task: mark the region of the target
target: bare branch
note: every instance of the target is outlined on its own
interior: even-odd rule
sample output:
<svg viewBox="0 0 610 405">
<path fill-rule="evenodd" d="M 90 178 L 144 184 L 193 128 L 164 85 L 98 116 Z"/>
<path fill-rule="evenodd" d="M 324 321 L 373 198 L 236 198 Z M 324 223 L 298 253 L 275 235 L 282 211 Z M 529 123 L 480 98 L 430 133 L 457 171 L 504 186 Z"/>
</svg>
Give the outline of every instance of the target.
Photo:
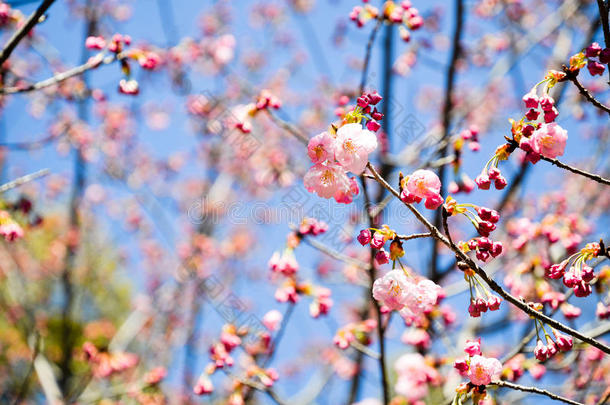
<svg viewBox="0 0 610 405">
<path fill-rule="evenodd" d="M 500 387 L 510 388 L 516 390 L 527 392 L 535 393 L 546 396 L 557 401 L 560 401 L 568 404 L 577 405 L 585 405 L 581 403 L 569 399 L 539 388 L 519 385 L 505 381 L 494 381 L 489 385 L 494 385 Z"/>
<path fill-rule="evenodd" d="M 53 4 L 55 0 L 44 0 L 40 6 L 30 16 L 24 25 L 13 34 L 0 53 L 0 67 L 9 57 L 18 44 L 34 27 L 40 20 L 40 19 L 49 7 Z"/>
</svg>

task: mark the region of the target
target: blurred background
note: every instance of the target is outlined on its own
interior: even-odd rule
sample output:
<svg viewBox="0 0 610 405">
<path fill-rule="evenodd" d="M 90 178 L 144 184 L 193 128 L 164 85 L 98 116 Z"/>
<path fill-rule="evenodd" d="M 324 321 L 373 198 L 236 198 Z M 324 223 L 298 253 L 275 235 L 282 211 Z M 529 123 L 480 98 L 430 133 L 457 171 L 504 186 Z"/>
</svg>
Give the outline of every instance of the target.
<svg viewBox="0 0 610 405">
<path fill-rule="evenodd" d="M 380 395 L 377 361 L 353 349 L 341 350 L 332 341 L 340 327 L 359 320 L 369 290 L 366 275 L 354 263 L 368 261 L 369 252 L 353 239 L 366 224 L 361 193 L 348 206 L 307 193 L 301 181 L 310 164 L 303 145 L 286 126 L 311 137 L 327 129 L 346 95 L 354 105 L 362 78 L 366 88 L 384 95 L 380 153 L 371 158 L 392 182 L 419 167 L 429 167 L 453 150 L 451 145 L 443 151 L 443 113 L 451 65 L 455 75 L 447 136 L 476 126 L 481 150 L 463 149 L 459 163 L 445 168 L 443 185 L 475 178 L 510 131 L 509 117 L 517 120 L 524 114 L 521 98 L 552 69 L 560 70 L 573 54 L 595 41 L 604 43 L 596 1 L 466 0 L 457 57 L 452 63 L 458 2 L 412 1 L 425 22 L 405 43 L 394 26 L 382 25 L 372 43 L 369 67 L 363 76 L 365 52 L 375 20 L 360 28 L 348 17 L 357 0 L 230 1 L 57 0 L 4 65 L 4 88 L 34 83 L 84 63 L 100 51 L 85 48 L 88 36 L 130 35 L 132 48 L 158 55 L 157 67 L 145 70 L 136 60 L 106 63 L 53 86 L 2 97 L 0 175 L 4 183 L 47 168 L 48 174 L 3 193 L 2 205 L 23 228 L 23 238 L 0 245 L 0 403 L 48 403 L 56 396 L 70 403 L 225 403 L 235 379 L 219 371 L 211 377 L 215 390 L 201 398 L 192 392 L 209 361 L 208 348 L 217 341 L 224 323 L 266 331 L 261 320 L 270 309 L 282 312 L 285 322 L 270 362 L 280 375 L 275 391 L 289 403 L 345 404 Z M 514 157 L 500 166 L 510 185 L 504 191 L 460 193 L 457 200 L 502 209 L 502 225 L 497 236 L 509 252 L 487 265 L 495 279 L 526 297 L 540 296 L 535 268 L 546 260 L 554 263 L 570 249 L 608 236 L 608 189 L 540 162 L 534 166 Z M 425 240 L 406 241 L 404 261 L 417 273 L 437 280 L 448 293 L 443 305 L 457 320 L 436 333 L 427 348 L 404 342 L 410 329 L 396 316 L 387 331 L 387 370 L 401 354 L 416 351 L 439 359 L 451 358 L 468 337 L 483 336 L 485 352 L 500 357 L 520 341 L 533 325 L 504 304 L 501 310 L 480 318 L 468 318 L 468 288 L 450 253 Z M 561 83 L 551 90 L 560 112 L 557 122 L 570 133 L 563 161 L 593 172 L 608 174 L 608 117 L 585 102 L 574 88 Z M 267 262 L 306 216 L 326 222 L 329 230 L 314 238 L 305 238 L 295 250 L 300 279 L 333 291 L 330 314 L 311 317 L 309 306 L 314 299 L 305 295 L 297 304 L 279 303 L 274 296 L 281 281 L 271 275 Z M 403 234 L 424 231 L 399 201 L 384 202 L 385 194 L 370 183 L 375 203 L 383 203 L 382 221 Z M 3 43 L 40 3 L 31 1 L 7 1 L 8 15 L 1 23 Z M 558 229 L 559 243 L 536 241 L 521 249 L 509 250 L 524 228 L 533 229 L 546 220 Z M 451 374 L 451 360 L 442 373 L 445 383 L 432 389 L 424 402 L 438 405 L 451 396 L 461 377 Z M 281 101 L 281 108 L 248 118 L 245 110 L 265 88 Z M 583 71 L 581 81 L 601 102 L 610 103 L 606 74 L 593 77 Z M 117 369 L 107 376 L 87 359 L 86 341 L 110 356 Z M 584 314 L 569 323 L 587 329 L 595 317 L 595 305 L 601 294 L 574 302 Z M 550 368 L 540 384 L 560 390 L 563 378 L 578 378 L 579 374 L 563 375 L 564 367 Z M 466 221 L 454 221 L 453 240 L 468 239 L 474 231 Z M 508 392 L 498 396 L 498 403 L 531 403 L 532 398 Z M 118 82 L 129 79 L 138 82 L 139 95 L 121 94 Z M 247 355 L 235 352 L 232 373 L 242 375 Z M 160 384 L 141 383 L 161 366 L 167 374 Z M 274 403 L 268 396 L 258 392 L 247 397 L 253 403 Z M 239 132 L 233 124 L 247 120 L 253 125 L 250 133 Z M 520 382 L 535 384 L 529 373 Z"/>
</svg>

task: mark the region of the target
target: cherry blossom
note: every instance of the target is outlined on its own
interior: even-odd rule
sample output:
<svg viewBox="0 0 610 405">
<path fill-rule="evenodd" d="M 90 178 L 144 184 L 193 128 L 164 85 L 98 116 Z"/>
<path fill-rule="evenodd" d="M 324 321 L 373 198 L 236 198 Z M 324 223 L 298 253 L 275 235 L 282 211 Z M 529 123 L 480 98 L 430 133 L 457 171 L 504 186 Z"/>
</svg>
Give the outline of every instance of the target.
<svg viewBox="0 0 610 405">
<path fill-rule="evenodd" d="M 375 134 L 367 129 L 363 129 L 361 125 L 353 123 L 344 125 L 338 129 L 335 141 L 335 157 L 337 161 L 345 170 L 350 171 L 355 174 L 361 174 L 368 162 L 368 157 L 377 147 L 377 138 Z"/>
</svg>

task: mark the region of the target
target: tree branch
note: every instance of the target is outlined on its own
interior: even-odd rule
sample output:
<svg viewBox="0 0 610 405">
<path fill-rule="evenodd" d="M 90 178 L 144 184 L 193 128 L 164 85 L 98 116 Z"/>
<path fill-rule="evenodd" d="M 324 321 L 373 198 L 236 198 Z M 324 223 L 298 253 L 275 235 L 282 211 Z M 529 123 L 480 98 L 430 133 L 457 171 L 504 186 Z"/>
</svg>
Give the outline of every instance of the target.
<svg viewBox="0 0 610 405">
<path fill-rule="evenodd" d="M 556 159 L 548 158 L 541 155 L 541 160 L 547 161 L 553 165 L 590 179 L 602 184 L 606 185 L 610 185 L 610 180 L 602 177 L 599 175 L 588 172 L 568 165 Z"/>
<path fill-rule="evenodd" d="M 44 0 L 40 6 L 30 16 L 24 25 L 13 34 L 0 53 L 0 67 L 9 57 L 18 44 L 33 28 L 39 21 L 48 8 L 53 4 L 55 0 Z"/>
<path fill-rule="evenodd" d="M 593 105 L 609 114 L 610 114 L 610 108 L 606 106 L 593 97 L 587 89 L 578 81 L 577 76 L 578 72 L 571 71 L 568 67 L 564 65 L 563 68 L 563 72 L 566 73 L 566 79 L 569 80 L 576 86 L 580 93 L 582 95 Z"/>
<path fill-rule="evenodd" d="M 94 56 L 88 61 L 81 65 L 55 75 L 47 79 L 31 84 L 24 86 L 17 86 L 0 88 L 0 95 L 5 95 L 29 92 L 40 90 L 60 83 L 71 78 L 82 74 L 91 69 L 97 68 L 101 65 L 106 65 L 125 58 L 127 54 L 121 53 L 117 55 L 111 55 L 101 58 L 100 59 L 101 54 Z"/>
<path fill-rule="evenodd" d="M 475 263 L 473 259 L 460 250 L 457 245 L 451 242 L 415 208 L 410 204 L 402 202 L 411 211 L 422 224 L 428 228 L 433 237 L 437 239 L 453 251 L 458 258 L 464 262 L 484 280 L 489 286 L 494 291 L 509 302 L 531 317 L 534 317 L 556 329 L 577 338 L 586 343 L 599 349 L 610 355 L 610 347 L 570 327 L 535 310 L 524 301 L 515 297 L 501 287 L 480 267 Z M 379 175 L 370 163 L 366 165 L 378 182 L 395 196 L 400 199 L 400 194 L 382 178 Z"/>
<path fill-rule="evenodd" d="M 544 395 L 554 400 L 563 402 L 568 404 L 575 405 L 585 405 L 581 403 L 569 399 L 539 388 L 519 385 L 505 381 L 495 381 L 488 385 L 496 385 L 494 386 L 509 388 L 525 392 L 538 393 L 536 394 Z"/>
</svg>

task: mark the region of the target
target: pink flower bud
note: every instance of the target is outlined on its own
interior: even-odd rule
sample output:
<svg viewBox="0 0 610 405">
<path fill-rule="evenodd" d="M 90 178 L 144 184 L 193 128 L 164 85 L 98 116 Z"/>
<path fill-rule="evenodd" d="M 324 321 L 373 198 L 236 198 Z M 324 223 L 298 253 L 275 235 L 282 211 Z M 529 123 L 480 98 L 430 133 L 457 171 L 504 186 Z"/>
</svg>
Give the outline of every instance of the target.
<svg viewBox="0 0 610 405">
<path fill-rule="evenodd" d="M 549 110 L 545 111 L 544 112 L 544 119 L 545 123 L 550 123 L 554 121 L 557 117 L 559 114 L 558 110 L 554 107 Z"/>
<path fill-rule="evenodd" d="M 497 190 L 501 190 L 505 188 L 507 185 L 507 179 L 502 176 L 500 176 L 494 180 L 494 185 Z"/>
<path fill-rule="evenodd" d="M 375 132 L 381 128 L 381 125 L 376 121 L 372 119 L 367 122 L 366 127 L 371 131 Z"/>
<path fill-rule="evenodd" d="M 409 191 L 405 189 L 404 189 L 401 194 L 401 200 L 406 203 L 410 204 L 417 203 L 421 202 L 422 198 L 414 194 L 409 193 Z"/>
<path fill-rule="evenodd" d="M 534 351 L 535 358 L 542 362 L 544 362 L 548 357 L 548 352 L 547 348 L 543 343 L 541 340 L 538 340 L 536 345 Z"/>
<path fill-rule="evenodd" d="M 501 242 L 494 242 L 490 252 L 493 257 L 497 257 L 498 256 L 502 253 L 503 249 L 503 246 Z"/>
<path fill-rule="evenodd" d="M 570 288 L 574 288 L 578 283 L 582 281 L 582 278 L 578 275 L 576 273 L 574 268 L 572 266 L 569 271 L 564 274 L 563 278 L 563 282 L 566 287 Z"/>
<path fill-rule="evenodd" d="M 480 174 L 480 175 L 476 177 L 475 182 L 479 188 L 480 189 L 485 190 L 489 190 L 490 186 L 491 186 L 491 182 L 489 178 L 486 174 Z"/>
<path fill-rule="evenodd" d="M 599 43 L 595 42 L 588 46 L 585 50 L 585 54 L 588 58 L 592 58 L 597 56 L 601 53 L 602 49 Z"/>
<path fill-rule="evenodd" d="M 371 241 L 371 231 L 368 229 L 364 229 L 362 230 L 361 230 L 357 238 L 358 242 L 363 246 L 367 244 Z"/>
<path fill-rule="evenodd" d="M 389 262 L 390 257 L 389 253 L 382 249 L 376 253 L 375 258 L 377 264 L 381 265 L 385 264 Z"/>
<path fill-rule="evenodd" d="M 604 65 L 598 62 L 590 60 L 587 65 L 587 68 L 589 72 L 592 76 L 598 75 L 602 75 L 604 73 L 605 67 Z"/>
<path fill-rule="evenodd" d="M 471 302 L 468 308 L 469 315 L 472 317 L 480 317 L 481 314 L 477 306 L 474 301 L 471 301 Z"/>
<path fill-rule="evenodd" d="M 372 93 L 367 94 L 369 102 L 371 105 L 375 105 L 379 103 L 383 98 L 381 95 L 379 95 L 376 91 Z"/>
<path fill-rule="evenodd" d="M 494 311 L 499 309 L 502 301 L 498 296 L 492 295 L 491 295 L 488 300 L 488 306 L 491 311 Z"/>
<path fill-rule="evenodd" d="M 570 351 L 573 345 L 573 340 L 571 336 L 564 335 L 557 332 L 555 335 L 557 347 L 562 351 Z"/>
<path fill-rule="evenodd" d="M 369 104 L 369 101 L 367 97 L 363 95 L 357 99 L 357 105 L 362 108 L 366 108 Z"/>
<path fill-rule="evenodd" d="M 493 243 L 489 238 L 485 237 L 482 237 L 478 238 L 478 247 L 483 250 L 490 250 L 492 247 L 492 243 Z"/>
<path fill-rule="evenodd" d="M 575 287 L 574 288 L 574 295 L 577 297 L 586 297 L 592 293 L 592 289 L 590 285 L 584 281 L 580 281 L 582 282 L 577 283 Z"/>
<path fill-rule="evenodd" d="M 494 180 L 500 176 L 501 174 L 501 172 L 499 168 L 497 167 L 491 167 L 488 171 L 488 173 L 487 173 L 490 180 Z"/>
<path fill-rule="evenodd" d="M 469 368 L 469 366 L 466 360 L 467 359 L 459 359 L 454 362 L 454 367 L 461 375 L 465 375 Z"/>
<path fill-rule="evenodd" d="M 381 234 L 377 232 L 375 233 L 374 233 L 372 238 L 370 242 L 372 247 L 377 249 L 381 249 L 385 243 L 385 240 L 382 234 Z"/>
<path fill-rule="evenodd" d="M 537 119 L 539 115 L 539 111 L 538 111 L 535 109 L 531 108 L 526 112 L 525 116 L 528 120 L 533 121 Z"/>
<path fill-rule="evenodd" d="M 585 282 L 590 282 L 595 277 L 594 270 L 592 267 L 585 265 L 583 265 L 581 269 L 582 273 L 582 277 Z"/>
<path fill-rule="evenodd" d="M 439 195 L 435 195 L 437 196 L 428 197 L 425 201 L 425 207 L 428 209 L 434 210 L 441 206 L 443 203 L 443 198 Z"/>
<path fill-rule="evenodd" d="M 551 110 L 554 106 L 555 102 L 553 98 L 547 95 L 544 95 L 540 100 L 540 104 L 543 110 L 546 111 Z"/>
</svg>

